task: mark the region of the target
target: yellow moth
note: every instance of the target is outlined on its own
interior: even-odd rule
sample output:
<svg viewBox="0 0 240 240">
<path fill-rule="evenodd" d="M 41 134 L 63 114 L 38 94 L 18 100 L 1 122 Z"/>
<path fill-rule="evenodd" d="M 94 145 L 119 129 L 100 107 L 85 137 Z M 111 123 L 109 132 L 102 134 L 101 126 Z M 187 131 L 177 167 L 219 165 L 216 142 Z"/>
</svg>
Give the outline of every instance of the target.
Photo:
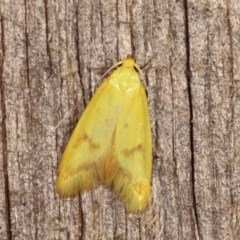
<svg viewBox="0 0 240 240">
<path fill-rule="evenodd" d="M 136 212 L 144 210 L 147 207 L 151 194 L 152 156 L 152 140 L 150 123 L 148 106 L 146 94 L 138 73 L 135 69 L 139 70 L 139 68 L 130 54 L 128 57 L 116 65 L 121 65 L 101 84 L 82 115 L 68 143 L 58 168 L 57 185 L 57 192 L 64 197 L 69 197 L 92 189 L 101 183 L 112 188 L 122 201 L 129 212 Z"/>
</svg>

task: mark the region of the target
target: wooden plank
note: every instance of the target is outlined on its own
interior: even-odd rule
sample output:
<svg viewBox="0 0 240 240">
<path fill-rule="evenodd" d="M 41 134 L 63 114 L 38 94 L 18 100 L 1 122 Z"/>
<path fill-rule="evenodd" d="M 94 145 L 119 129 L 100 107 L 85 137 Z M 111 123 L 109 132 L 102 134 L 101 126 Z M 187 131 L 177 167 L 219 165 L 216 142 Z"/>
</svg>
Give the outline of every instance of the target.
<svg viewBox="0 0 240 240">
<path fill-rule="evenodd" d="M 237 55 L 239 44 L 235 42 L 235 38 L 239 32 L 239 17 L 237 13 L 240 4 L 232 4 L 228 1 L 211 1 L 211 3 L 190 1 L 189 6 L 189 18 L 191 23 L 190 27 L 191 53 L 190 57 L 192 78 L 191 80 L 193 105 L 194 149 L 194 172 L 197 214 L 199 235 L 200 239 L 237 239 L 239 235 L 239 227 L 236 226 L 236 221 L 235 217 L 239 214 L 239 191 L 236 195 L 236 189 L 233 185 L 238 177 L 234 174 L 239 173 L 240 166 L 239 163 L 239 154 L 237 150 L 238 140 L 239 118 L 236 117 L 239 111 L 239 99 L 236 97 L 239 95 L 238 70 L 235 66 L 235 60 L 239 61 Z M 234 35 L 233 29 L 236 31 Z"/>
<path fill-rule="evenodd" d="M 3 240 L 4 239 L 11 238 L 11 223 L 10 218 L 11 220 L 10 201 L 8 192 L 8 173 L 7 156 L 6 133 L 6 120 L 5 101 L 3 82 L 3 77 L 2 79 L 3 71 L 3 63 L 4 53 L 3 48 L 0 49 L 2 49 L 0 53 L 0 104 L 1 108 L 0 115 L 0 134 L 1 138 L 0 151 L 0 202 L 0 234 Z M 0 41 L 0 46 L 2 46 L 2 38 Z M 0 32 L 2 36 L 2 28 L 0 28 Z"/>
<path fill-rule="evenodd" d="M 73 1 L 1 1 L 0 12 L 0 59 L 3 63 L 0 72 L 1 101 L 0 118 L 1 127 L 0 162 L 0 239 L 182 239 L 238 239 L 240 232 L 239 222 L 240 190 L 239 178 L 240 174 L 239 141 L 240 124 L 239 83 L 240 76 L 239 47 L 240 4 L 235 1 L 166 1 L 89 1 L 85 0 Z M 153 196 L 146 212 L 136 215 L 127 214 L 122 204 L 110 190 L 101 186 L 93 191 L 71 199 L 61 199 L 55 191 L 56 171 L 62 152 L 79 117 L 102 80 L 101 76 L 110 67 L 129 53 L 133 53 L 145 76 L 145 84 L 147 88 L 152 122 L 154 159 L 152 186 Z"/>
</svg>

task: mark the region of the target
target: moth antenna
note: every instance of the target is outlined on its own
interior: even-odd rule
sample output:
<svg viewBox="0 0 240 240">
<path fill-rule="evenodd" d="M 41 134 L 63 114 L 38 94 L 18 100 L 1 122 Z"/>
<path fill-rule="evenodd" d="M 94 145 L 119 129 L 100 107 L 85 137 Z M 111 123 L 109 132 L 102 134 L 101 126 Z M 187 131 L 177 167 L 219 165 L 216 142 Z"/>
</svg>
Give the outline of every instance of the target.
<svg viewBox="0 0 240 240">
<path fill-rule="evenodd" d="M 101 76 L 101 80 L 110 72 L 115 68 L 123 63 L 123 61 L 120 61 L 118 62 L 112 66 Z"/>
</svg>

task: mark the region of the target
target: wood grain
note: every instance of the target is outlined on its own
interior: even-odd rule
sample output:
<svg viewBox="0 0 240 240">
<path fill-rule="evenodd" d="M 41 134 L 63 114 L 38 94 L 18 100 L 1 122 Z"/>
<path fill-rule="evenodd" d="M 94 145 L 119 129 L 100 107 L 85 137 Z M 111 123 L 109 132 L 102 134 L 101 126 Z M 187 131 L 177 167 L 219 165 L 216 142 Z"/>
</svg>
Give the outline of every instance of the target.
<svg viewBox="0 0 240 240">
<path fill-rule="evenodd" d="M 1 138 L 0 151 L 0 239 L 136 239 L 175 239 L 238 240 L 240 235 L 240 59 L 240 1 L 227 0 L 223 1 L 216 0 L 200 1 L 188 0 L 92 1 L 83 0 L 63 1 L 34 1 L 0 0 L 0 134 Z M 106 70 L 129 53 L 133 54 L 145 77 L 151 113 L 154 148 L 154 157 L 152 187 L 153 193 L 151 202 L 146 212 L 139 215 L 128 215 L 117 197 L 107 189 L 100 187 L 93 191 L 68 200 L 60 199 L 55 190 L 56 172 L 57 166 L 70 135 L 79 117 L 102 80 L 101 77 Z"/>
</svg>

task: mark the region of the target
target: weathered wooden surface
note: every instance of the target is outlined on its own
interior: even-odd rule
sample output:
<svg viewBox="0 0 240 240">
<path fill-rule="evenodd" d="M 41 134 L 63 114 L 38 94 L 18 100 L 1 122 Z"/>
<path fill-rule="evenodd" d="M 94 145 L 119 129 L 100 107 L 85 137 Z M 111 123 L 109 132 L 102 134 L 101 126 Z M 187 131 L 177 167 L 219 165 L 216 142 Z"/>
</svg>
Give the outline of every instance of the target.
<svg viewBox="0 0 240 240">
<path fill-rule="evenodd" d="M 155 239 L 215 239 L 239 239 L 240 233 L 240 75 L 240 2 L 232 0 L 219 1 L 215 0 L 201 1 L 188 0 L 124 1 L 89 1 L 85 0 L 67 1 L 34 1 L 0 0 L 0 99 L 1 103 L 0 114 L 1 132 L 0 157 L 0 239 Z M 113 64 L 125 57 L 129 53 L 133 53 L 138 64 L 143 67 L 147 85 L 152 122 L 154 149 L 153 179 L 152 183 L 153 195 L 149 207 L 145 213 L 138 215 L 127 215 L 117 197 L 108 190 L 101 187 L 90 193 L 68 200 L 60 199 L 55 190 L 56 170 L 61 154 L 78 119 L 92 95 L 101 81 L 101 75 Z"/>
</svg>

